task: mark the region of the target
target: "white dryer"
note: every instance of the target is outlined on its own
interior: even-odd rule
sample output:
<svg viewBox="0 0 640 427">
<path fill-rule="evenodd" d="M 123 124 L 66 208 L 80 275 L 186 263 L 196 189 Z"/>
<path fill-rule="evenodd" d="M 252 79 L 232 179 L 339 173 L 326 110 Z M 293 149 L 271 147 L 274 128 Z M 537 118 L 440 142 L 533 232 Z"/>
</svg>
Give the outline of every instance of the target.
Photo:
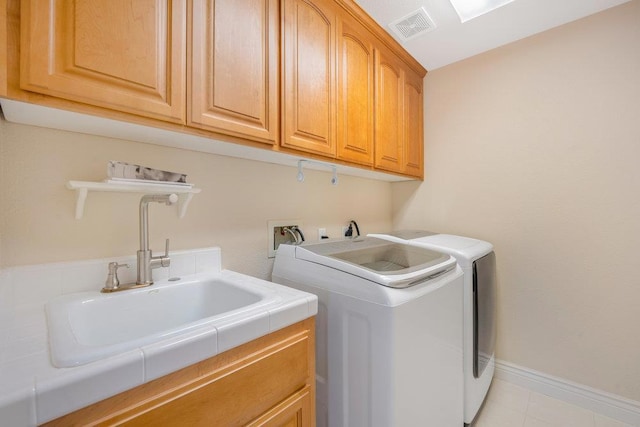
<svg viewBox="0 0 640 427">
<path fill-rule="evenodd" d="M 299 245 L 282 245 L 278 248 L 272 278 L 274 282 L 311 292 L 318 296 L 318 310 L 316 340 L 317 426 L 369 427 L 412 426 L 455 427 L 463 425 L 462 317 L 463 275 L 454 258 L 447 254 L 373 238 L 360 238 Z"/>
<path fill-rule="evenodd" d="M 495 301 L 496 295 L 495 256 L 492 245 L 488 242 L 460 236 L 433 233 L 428 231 L 407 230 L 409 231 L 398 231 L 387 234 L 372 234 L 368 235 L 399 243 L 412 245 L 450 254 L 456 258 L 464 273 L 464 422 L 469 425 L 477 414 L 485 398 L 493 377 L 495 368 Z"/>
</svg>

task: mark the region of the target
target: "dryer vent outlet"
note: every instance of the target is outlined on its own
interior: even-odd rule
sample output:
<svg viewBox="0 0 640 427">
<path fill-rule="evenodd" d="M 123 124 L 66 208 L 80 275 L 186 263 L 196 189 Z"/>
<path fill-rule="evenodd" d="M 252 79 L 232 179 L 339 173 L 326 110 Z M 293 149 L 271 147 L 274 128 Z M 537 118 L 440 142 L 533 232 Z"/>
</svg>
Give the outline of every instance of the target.
<svg viewBox="0 0 640 427">
<path fill-rule="evenodd" d="M 437 27 L 424 8 L 421 8 L 390 23 L 389 26 L 402 42 L 408 41 L 423 34 L 427 33 L 436 29 Z"/>
</svg>

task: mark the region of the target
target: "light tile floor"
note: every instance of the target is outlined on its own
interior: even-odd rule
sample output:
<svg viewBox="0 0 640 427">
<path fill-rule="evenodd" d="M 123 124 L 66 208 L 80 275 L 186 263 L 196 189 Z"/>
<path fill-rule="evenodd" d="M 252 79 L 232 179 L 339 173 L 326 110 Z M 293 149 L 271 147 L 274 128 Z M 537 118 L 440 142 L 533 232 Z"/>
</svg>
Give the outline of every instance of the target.
<svg viewBox="0 0 640 427">
<path fill-rule="evenodd" d="M 494 379 L 485 402 L 472 427 L 634 427 L 619 421 L 597 414 L 592 411 L 549 397 L 527 389 L 498 379 Z"/>
</svg>

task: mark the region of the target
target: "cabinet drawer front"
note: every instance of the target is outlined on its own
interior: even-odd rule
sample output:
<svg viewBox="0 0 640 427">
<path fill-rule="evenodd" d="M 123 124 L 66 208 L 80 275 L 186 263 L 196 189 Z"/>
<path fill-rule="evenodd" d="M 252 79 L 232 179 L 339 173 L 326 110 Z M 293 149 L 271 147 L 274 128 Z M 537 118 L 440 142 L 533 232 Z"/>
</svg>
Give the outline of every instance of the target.
<svg viewBox="0 0 640 427">
<path fill-rule="evenodd" d="M 27 90 L 144 116 L 182 123 L 185 117 L 185 103 L 184 99 L 185 73 L 186 9 L 185 0 L 111 0 L 107 2 L 100 0 L 69 1 L 65 0 L 30 0 L 22 2 L 21 21 L 21 58 L 20 87 Z"/>
<path fill-rule="evenodd" d="M 315 420 L 312 399 L 311 386 L 307 386 L 262 416 L 250 423 L 247 427 L 302 427 L 315 425 Z"/>
<path fill-rule="evenodd" d="M 125 421 L 125 425 L 142 426 L 174 425 L 197 426 L 222 426 L 243 425 L 253 420 L 304 387 L 309 377 L 310 368 L 308 356 L 309 336 L 305 335 L 281 347 L 272 348 L 247 363 L 243 360 L 193 381 L 147 401 L 104 422 L 109 423 Z"/>
</svg>

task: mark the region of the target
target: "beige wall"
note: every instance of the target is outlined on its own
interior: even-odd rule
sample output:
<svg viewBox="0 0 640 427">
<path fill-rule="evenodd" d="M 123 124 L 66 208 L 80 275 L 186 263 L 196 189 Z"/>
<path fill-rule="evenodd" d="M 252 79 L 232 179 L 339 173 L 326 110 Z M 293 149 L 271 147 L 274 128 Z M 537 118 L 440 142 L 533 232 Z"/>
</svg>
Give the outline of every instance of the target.
<svg viewBox="0 0 640 427">
<path fill-rule="evenodd" d="M 333 237 L 347 220 L 356 218 L 365 232 L 385 230 L 394 228 L 423 228 L 483 238 L 495 244 L 499 262 L 499 319 L 498 358 L 640 401 L 640 280 L 637 273 L 640 230 L 640 1 L 634 2 L 427 74 L 426 82 L 426 182 L 392 184 L 342 176 L 338 187 L 330 186 L 328 174 L 308 171 L 304 185 L 295 181 L 295 169 L 194 152 L 0 122 L 0 267 L 133 254 L 138 249 L 137 196 L 90 193 L 83 220 L 74 220 L 75 194 L 64 187 L 66 180 L 103 180 L 107 160 L 117 159 L 185 172 L 204 192 L 195 197 L 185 219 L 177 220 L 174 208 L 157 205 L 150 207 L 152 248 L 162 250 L 164 237 L 170 237 L 174 249 L 221 245 L 224 267 L 268 279 L 271 265 L 266 256 L 268 219 L 302 218 L 309 238 L 316 235 L 316 227 L 326 227 Z"/>
<path fill-rule="evenodd" d="M 134 254 L 139 245 L 138 228 L 138 195 L 110 193 L 89 193 L 83 220 L 74 220 L 75 192 L 65 189 L 67 180 L 102 181 L 106 176 L 107 160 L 119 160 L 187 173 L 189 180 L 203 190 L 194 197 L 184 220 L 177 219 L 176 208 L 157 204 L 149 206 L 151 247 L 159 252 L 163 250 L 165 237 L 170 238 L 174 250 L 211 246 L 221 246 L 224 267 L 263 278 L 270 278 L 272 262 L 267 259 L 267 221 L 273 219 L 302 219 L 308 240 L 317 239 L 317 227 L 325 227 L 331 237 L 338 237 L 342 226 L 355 218 L 364 231 L 389 229 L 391 222 L 391 187 L 389 183 L 339 175 L 339 186 L 331 186 L 329 173 L 306 170 L 303 184 L 296 181 L 297 170 L 293 168 L 152 145 L 15 124 L 0 119 L 0 267 Z"/>
<path fill-rule="evenodd" d="M 497 355 L 500 359 L 640 401 L 640 277 L 638 273 L 640 250 L 640 2 L 636 1 L 429 73 L 426 78 L 425 138 L 426 182 L 393 184 L 394 228 L 424 228 L 485 239 L 495 244 L 499 266 L 499 290 Z"/>
</svg>

